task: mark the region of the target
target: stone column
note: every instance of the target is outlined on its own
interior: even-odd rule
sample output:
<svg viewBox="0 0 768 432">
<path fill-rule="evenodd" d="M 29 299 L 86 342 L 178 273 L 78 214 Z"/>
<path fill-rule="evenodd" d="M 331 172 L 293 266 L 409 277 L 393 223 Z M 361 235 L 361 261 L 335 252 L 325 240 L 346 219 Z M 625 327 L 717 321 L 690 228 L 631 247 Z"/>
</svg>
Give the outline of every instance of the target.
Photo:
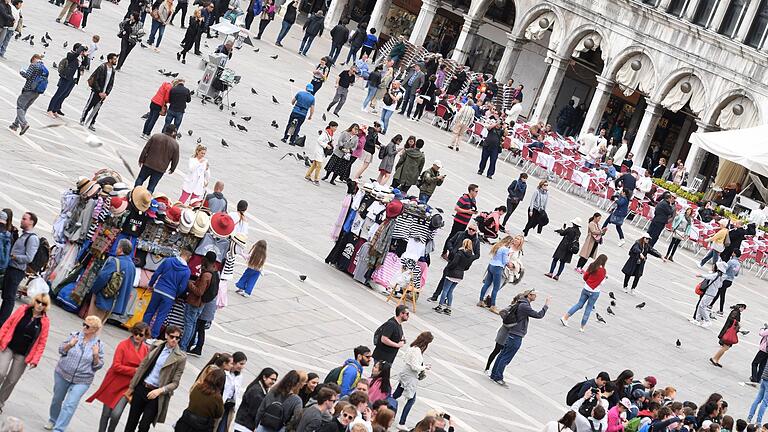
<svg viewBox="0 0 768 432">
<path fill-rule="evenodd" d="M 697 144 L 691 143 L 691 147 L 685 162 L 685 166 L 688 173 L 688 184 L 691 184 L 694 178 L 698 175 L 707 152 L 701 149 Z M 696 121 L 697 128 L 695 132 L 698 133 L 708 132 L 716 130 L 716 126 L 697 120 Z"/>
<path fill-rule="evenodd" d="M 633 162 L 633 167 L 641 167 L 646 154 L 649 148 L 659 120 L 663 111 L 663 108 L 660 103 L 649 101 L 639 127 L 632 147 L 632 151 L 634 155 Z"/>
<path fill-rule="evenodd" d="M 758 7 L 761 2 L 757 1 L 750 1 L 748 7 L 738 30 L 736 37 L 737 40 L 743 43 L 747 38 L 750 29 L 758 11 Z"/>
<path fill-rule="evenodd" d="M 686 116 L 678 137 L 673 148 L 673 150 L 669 158 L 667 165 L 667 172 L 673 167 L 679 157 L 681 151 L 689 136 L 690 131 L 694 124 L 694 120 L 690 117 Z M 666 172 L 664 177 L 666 179 Z"/>
<path fill-rule="evenodd" d="M 525 40 L 515 38 L 511 33 L 507 33 L 507 41 L 503 56 L 498 66 L 495 76 L 498 81 L 502 83 L 506 82 L 509 78 L 514 70 L 522 49 Z"/>
<path fill-rule="evenodd" d="M 657 8 L 658 8 L 664 12 L 666 12 L 669 7 L 670 3 L 671 5 L 671 0 L 661 0 L 657 6 Z"/>
<path fill-rule="evenodd" d="M 468 15 L 464 15 L 464 23 L 451 57 L 456 62 L 463 65 L 466 61 L 472 47 L 472 43 L 479 27 L 481 22 L 481 19 L 475 19 Z"/>
<path fill-rule="evenodd" d="M 381 34 L 383 30 L 388 13 L 392 5 L 392 0 L 377 0 L 373 9 L 368 27 L 369 29 L 374 27 L 377 31 L 377 34 Z"/>
<path fill-rule="evenodd" d="M 690 0 L 685 10 L 682 15 L 685 20 L 692 22 L 696 13 L 696 11 L 698 8 L 700 1 L 701 0 Z"/>
<path fill-rule="evenodd" d="M 554 103 L 557 97 L 570 59 L 556 56 L 552 56 L 548 58 L 551 62 L 547 75 L 539 93 L 539 97 L 532 116 L 528 121 L 533 122 L 542 121 L 546 123 L 554 106 Z"/>
<path fill-rule="evenodd" d="M 415 23 L 409 39 L 410 42 L 417 46 L 421 46 L 423 45 L 439 5 L 438 1 L 434 0 L 423 0 L 422 3 L 421 9 Z"/>
<path fill-rule="evenodd" d="M 716 32 L 718 32 L 724 18 L 727 9 L 730 3 L 730 0 L 720 0 L 716 8 L 712 19 L 708 27 L 710 29 Z"/>
<path fill-rule="evenodd" d="M 349 0 L 332 0 L 327 11 L 325 16 L 324 25 L 327 30 L 328 31 L 337 25 L 342 16 L 345 7 Z"/>
<path fill-rule="evenodd" d="M 608 79 L 601 76 L 597 76 L 597 86 L 587 111 L 580 134 L 586 134 L 589 128 L 594 128 L 596 132 L 600 122 L 601 118 L 610 99 L 615 83 Z"/>
</svg>

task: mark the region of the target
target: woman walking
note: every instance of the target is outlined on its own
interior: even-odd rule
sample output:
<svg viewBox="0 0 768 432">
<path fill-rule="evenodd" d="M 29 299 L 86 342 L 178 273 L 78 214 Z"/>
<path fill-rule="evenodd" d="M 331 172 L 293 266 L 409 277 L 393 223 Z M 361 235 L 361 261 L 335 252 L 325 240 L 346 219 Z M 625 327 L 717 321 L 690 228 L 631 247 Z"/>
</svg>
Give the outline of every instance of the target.
<svg viewBox="0 0 768 432">
<path fill-rule="evenodd" d="M 583 275 L 584 271 L 583 269 L 589 259 L 594 258 L 596 254 L 599 245 L 602 244 L 604 234 L 607 230 L 600 227 L 601 213 L 594 213 L 593 216 L 588 219 L 588 231 L 584 242 L 579 252 L 579 257 L 575 271 Z"/>
<path fill-rule="evenodd" d="M 267 0 L 267 2 L 263 5 L 260 18 L 259 25 L 259 29 L 257 34 L 256 39 L 261 39 L 263 33 L 271 21 L 273 21 L 275 16 L 275 7 L 274 0 Z"/>
<path fill-rule="evenodd" d="M 621 247 L 625 244 L 624 235 L 622 228 L 623 223 L 629 212 L 629 199 L 631 192 L 625 189 L 621 189 L 618 196 L 615 200 L 614 207 L 610 214 L 603 224 L 602 228 L 606 230 L 609 223 L 614 225 L 619 236 L 618 246 Z"/>
<path fill-rule="evenodd" d="M 507 236 L 492 246 L 489 253 L 492 257 L 487 267 L 477 306 L 482 307 L 487 307 L 493 313 L 498 314 L 499 312 L 495 305 L 498 292 L 501 288 L 504 276 L 504 268 L 510 265 L 510 247 L 513 241 L 513 237 Z M 493 285 L 489 301 L 485 298 L 487 290 Z"/>
<path fill-rule="evenodd" d="M 150 334 L 148 325 L 140 321 L 131 328 L 131 336 L 119 343 L 116 348 L 112 364 L 106 374 L 100 386 L 93 395 L 85 401 L 90 403 L 98 399 L 103 405 L 98 432 L 115 432 L 123 412 L 128 403 L 127 399 L 124 395 L 139 365 L 149 352 L 149 346 L 144 342 Z"/>
<path fill-rule="evenodd" d="M 725 246 L 724 244 L 728 236 L 728 219 L 722 218 L 719 222 L 720 229 L 713 235 L 705 240 L 711 245 L 708 253 L 704 256 L 699 265 L 702 269 L 711 258 L 715 264 L 717 262 L 720 254 L 724 250 Z"/>
<path fill-rule="evenodd" d="M 399 151 L 398 147 L 402 141 L 402 136 L 397 133 L 386 146 L 380 148 L 379 151 L 378 156 L 381 161 L 379 165 L 379 175 L 377 181 L 378 184 L 385 185 L 389 179 L 394 167 L 395 158 Z M 386 125 L 384 127 L 386 130 Z"/>
<path fill-rule="evenodd" d="M 255 285 L 259 279 L 267 257 L 267 242 L 264 240 L 259 240 L 252 246 L 246 270 L 242 275 L 236 284 L 237 288 L 236 293 L 246 298 L 250 296 Z"/>
<path fill-rule="evenodd" d="M 317 139 L 311 158 L 312 162 L 305 175 L 305 180 L 312 182 L 314 185 L 319 186 L 319 177 L 323 162 L 326 156 L 326 151 L 329 151 L 333 149 L 333 136 L 339 124 L 334 121 L 330 121 L 328 125 L 320 134 Z"/>
<path fill-rule="evenodd" d="M 192 50 L 195 46 L 199 47 L 201 37 L 203 32 L 204 22 L 201 8 L 196 8 L 190 17 L 188 26 L 187 27 L 184 38 L 181 43 L 182 50 L 176 54 L 177 60 L 186 65 L 186 56 L 188 52 Z"/>
<path fill-rule="evenodd" d="M 464 272 L 468 270 L 474 260 L 473 243 L 472 239 L 464 239 L 461 247 L 453 256 L 444 270 L 443 274 L 445 281 L 438 305 L 433 309 L 437 312 L 450 316 L 453 297 L 453 290 L 463 278 Z"/>
<path fill-rule="evenodd" d="M 693 323 L 706 328 L 711 325 L 711 310 L 710 305 L 715 297 L 723 282 L 724 278 L 724 273 L 726 269 L 726 263 L 721 261 L 712 266 L 712 273 L 698 274 L 695 277 L 704 279 L 697 285 L 696 292 L 700 296 L 696 305 L 693 319 L 688 319 Z"/>
<path fill-rule="evenodd" d="M 388 130 L 389 121 L 403 95 L 403 91 L 400 87 L 400 81 L 393 81 L 391 87 L 388 88 L 382 97 L 382 109 L 381 114 L 382 134 L 386 134 Z"/>
<path fill-rule="evenodd" d="M 448 148 L 459 152 L 459 144 L 469 128 L 475 123 L 475 117 L 474 102 L 470 99 L 458 112 L 454 120 L 453 133 L 453 139 Z"/>
<path fill-rule="evenodd" d="M 436 94 L 439 88 L 435 85 L 436 75 L 431 75 L 420 89 L 417 98 L 415 111 L 413 115 L 410 119 L 412 121 L 420 121 L 427 106 L 433 107 Z"/>
<path fill-rule="evenodd" d="M 722 284 L 709 306 L 711 311 L 718 299 L 719 299 L 719 309 L 717 314 L 721 316 L 723 315 L 723 311 L 727 289 L 732 285 L 734 280 L 739 274 L 741 267 L 740 259 L 741 253 L 739 249 L 736 249 L 726 263 L 726 267 Z"/>
<path fill-rule="evenodd" d="M 170 21 L 173 11 L 173 0 L 164 0 L 156 7 L 154 5 L 150 14 L 152 16 L 151 29 L 149 37 L 146 44 L 153 47 L 153 52 L 160 53 L 159 47 L 161 43 L 166 26 Z M 155 37 L 157 34 L 157 39 L 155 43 Z"/>
<path fill-rule="evenodd" d="M 295 22 L 297 15 L 297 0 L 290 0 L 283 6 L 286 10 L 282 22 L 282 26 L 275 43 L 276 46 L 280 47 L 284 46 L 281 43 L 284 38 L 288 33 L 290 29 Z"/>
<path fill-rule="evenodd" d="M 188 165 L 188 171 L 182 186 L 182 192 L 179 201 L 185 205 L 189 202 L 193 202 L 205 195 L 205 191 L 210 179 L 210 172 L 209 163 L 206 157 L 207 151 L 207 147 L 201 144 L 197 144 L 193 156 L 189 158 Z"/>
<path fill-rule="evenodd" d="M 557 281 L 562 273 L 566 264 L 570 262 L 573 256 L 579 249 L 580 227 L 583 224 L 581 218 L 575 217 L 571 222 L 571 226 L 566 228 L 564 224 L 562 229 L 554 231 L 563 237 L 557 247 L 554 253 L 549 272 L 544 275 Z M 557 266 L 557 272 L 554 271 Z"/>
<path fill-rule="evenodd" d="M 583 275 L 583 280 L 585 281 L 585 285 L 581 292 L 578 302 L 572 306 L 560 320 L 563 326 L 568 327 L 568 319 L 579 310 L 584 308 L 581 324 L 580 331 L 583 332 L 592 311 L 600 295 L 600 286 L 606 277 L 606 272 L 605 265 L 607 261 L 607 255 L 601 254 L 589 265 Z"/>
<path fill-rule="evenodd" d="M 281 431 L 288 425 L 293 423 L 302 413 L 302 404 L 301 399 L 298 395 L 299 390 L 303 387 L 307 380 L 307 373 L 304 371 L 291 370 L 267 393 L 258 410 L 256 418 L 257 427 L 255 432 L 277 432 Z M 273 407 L 275 404 L 282 405 L 281 408 L 282 417 L 276 416 Z"/>
<path fill-rule="evenodd" d="M 225 372 L 221 369 L 217 369 L 208 374 L 202 382 L 193 386 L 190 391 L 188 407 L 183 411 L 181 418 L 176 423 L 174 431 L 179 432 L 211 432 L 217 419 L 221 418 L 224 411 L 224 403 L 221 395 L 226 381 Z"/>
<path fill-rule="evenodd" d="M 628 253 L 629 257 L 622 268 L 622 273 L 624 273 L 623 290 L 626 293 L 634 294 L 640 278 L 642 276 L 648 253 L 650 249 L 649 241 L 651 236 L 647 233 L 643 233 L 640 238 L 633 245 Z M 634 278 L 631 289 L 628 288 L 630 278 Z"/>
<path fill-rule="evenodd" d="M 236 414 L 234 428 L 234 432 L 252 432 L 256 427 L 256 422 L 255 420 L 259 407 L 267 393 L 278 379 L 278 373 L 273 369 L 268 367 L 263 369 L 251 383 L 246 388 L 243 395 L 242 400 Z"/>
<path fill-rule="evenodd" d="M 378 140 L 378 135 L 381 130 L 381 125 L 379 122 L 375 121 L 372 126 L 368 126 L 367 134 L 365 140 L 363 160 L 361 164 L 358 168 L 353 178 L 356 179 L 360 179 L 370 164 L 373 160 L 373 157 L 376 152 L 379 145 Z"/>
<path fill-rule="evenodd" d="M 718 336 L 720 348 L 710 360 L 712 364 L 718 367 L 722 367 L 720 360 L 725 353 L 734 345 L 738 343 L 738 334 L 740 330 L 741 313 L 747 308 L 746 304 L 741 303 L 731 306 L 731 310 Z"/>
<path fill-rule="evenodd" d="M 548 199 L 548 182 L 545 180 L 541 180 L 531 200 L 528 211 L 528 221 L 523 231 L 524 235 L 527 237 L 529 230 L 535 227 L 537 228 L 537 233 L 541 234 L 543 227 L 549 223 L 549 219 L 546 210 Z"/>
<path fill-rule="evenodd" d="M 415 402 L 418 384 L 426 375 L 426 371 L 431 370 L 431 365 L 424 363 L 423 354 L 433 340 L 433 335 L 429 332 L 421 332 L 405 352 L 403 357 L 404 367 L 398 376 L 399 381 L 398 385 L 392 396 L 395 400 L 403 396 L 406 400 L 399 422 L 399 426 L 404 426 L 406 422 L 408 415 Z"/>
<path fill-rule="evenodd" d="M 43 428 L 58 432 L 62 432 L 66 430 L 84 394 L 90 386 L 94 378 L 95 372 L 102 368 L 104 355 L 103 346 L 98 336 L 102 326 L 101 320 L 94 316 L 89 316 L 84 319 L 81 331 L 71 333 L 69 338 L 59 346 L 60 357 L 54 373 L 54 386 L 48 422 Z"/>
<path fill-rule="evenodd" d="M 119 53 L 118 60 L 115 70 L 120 71 L 127 57 L 144 33 L 138 11 L 133 11 L 119 26 L 119 31 L 118 36 L 121 40 L 121 49 Z"/>
<path fill-rule="evenodd" d="M 36 368 L 41 358 L 46 346 L 50 324 L 47 314 L 50 304 L 50 298 L 48 294 L 41 293 L 34 296 L 29 305 L 19 306 L 0 329 L 0 413 L 11 394 L 15 386 L 27 368 Z"/>
<path fill-rule="evenodd" d="M 666 253 L 663 258 L 663 262 L 669 261 L 674 262 L 673 257 L 680 243 L 689 237 L 692 226 L 693 209 L 689 206 L 684 213 L 679 213 L 672 222 L 672 237 Z"/>
<path fill-rule="evenodd" d="M 390 397 L 392 392 L 391 379 L 391 364 L 386 361 L 377 361 L 374 365 L 372 371 L 368 389 L 369 402 L 373 404 L 377 401 L 382 400 L 386 400 Z"/>
<path fill-rule="evenodd" d="M 352 151 L 358 146 L 358 139 L 357 135 L 359 130 L 358 124 L 354 123 L 347 129 L 341 132 L 336 145 L 330 158 L 326 166 L 326 175 L 321 179 L 324 181 L 330 177 L 330 185 L 336 185 L 335 180 L 338 176 L 342 182 L 346 182 L 350 174 Z"/>
</svg>

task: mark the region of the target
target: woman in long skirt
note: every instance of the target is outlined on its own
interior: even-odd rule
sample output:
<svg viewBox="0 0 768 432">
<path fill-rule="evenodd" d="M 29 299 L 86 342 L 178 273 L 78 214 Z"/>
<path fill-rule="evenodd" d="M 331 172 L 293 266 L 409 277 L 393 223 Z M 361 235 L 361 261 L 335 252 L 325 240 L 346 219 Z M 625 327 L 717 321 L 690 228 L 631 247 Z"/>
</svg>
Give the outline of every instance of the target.
<svg viewBox="0 0 768 432">
<path fill-rule="evenodd" d="M 336 146 L 326 166 L 326 174 L 322 180 L 327 180 L 330 176 L 330 184 L 335 185 L 335 179 L 338 177 L 341 181 L 346 182 L 349 177 L 351 162 L 351 154 L 358 144 L 358 135 L 359 128 L 358 124 L 354 123 L 346 130 L 341 132 Z"/>
</svg>

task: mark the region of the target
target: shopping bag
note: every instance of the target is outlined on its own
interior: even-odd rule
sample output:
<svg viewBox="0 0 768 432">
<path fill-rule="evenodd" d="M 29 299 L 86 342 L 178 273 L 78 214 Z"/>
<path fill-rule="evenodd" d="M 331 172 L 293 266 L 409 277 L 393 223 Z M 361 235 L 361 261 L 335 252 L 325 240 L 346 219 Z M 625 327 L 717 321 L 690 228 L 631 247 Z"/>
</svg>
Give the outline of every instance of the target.
<svg viewBox="0 0 768 432">
<path fill-rule="evenodd" d="M 71 15 L 69 19 L 68 23 L 75 28 L 80 28 L 82 22 L 83 16 L 82 12 L 78 10 L 75 10 Z"/>
<path fill-rule="evenodd" d="M 726 331 L 721 339 L 721 342 L 726 345 L 734 345 L 738 343 L 738 338 L 737 323 L 733 322 L 731 326 Z"/>
</svg>

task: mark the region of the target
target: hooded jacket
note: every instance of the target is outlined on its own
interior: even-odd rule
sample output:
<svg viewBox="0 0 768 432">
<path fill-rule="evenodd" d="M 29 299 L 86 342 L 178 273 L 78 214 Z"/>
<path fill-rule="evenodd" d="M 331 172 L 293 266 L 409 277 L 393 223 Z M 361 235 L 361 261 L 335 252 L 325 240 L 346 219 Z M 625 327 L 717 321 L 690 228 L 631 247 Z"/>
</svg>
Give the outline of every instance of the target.
<svg viewBox="0 0 768 432">
<path fill-rule="evenodd" d="M 460 248 L 453 256 L 445 268 L 444 273 L 445 277 L 446 277 L 462 280 L 464 275 L 464 272 L 469 269 L 474 260 L 474 256 L 472 252 Z"/>
<path fill-rule="evenodd" d="M 351 394 L 355 388 L 362 375 L 363 367 L 356 359 L 351 358 L 346 360 L 343 366 L 341 374 L 341 383 L 340 385 L 341 389 L 340 396 L 345 396 Z"/>
<path fill-rule="evenodd" d="M 308 35 L 315 36 L 322 35 L 322 33 L 324 22 L 324 17 L 321 15 L 315 14 L 307 20 L 303 28 Z"/>
<path fill-rule="evenodd" d="M 331 31 L 330 33 L 332 41 L 332 45 L 337 46 L 343 46 L 347 41 L 349 37 L 349 31 L 345 25 L 341 24 L 337 24 Z"/>
<path fill-rule="evenodd" d="M 424 154 L 420 149 L 414 148 L 408 148 L 403 154 L 397 162 L 395 171 L 393 177 L 399 180 L 399 184 L 414 185 L 417 183 L 418 178 L 422 171 L 425 163 L 425 158 Z"/>
<path fill-rule="evenodd" d="M 164 259 L 149 281 L 149 286 L 158 292 L 175 299 L 183 294 L 187 289 L 190 276 L 190 270 L 186 263 L 177 257 L 169 257 Z"/>
</svg>

